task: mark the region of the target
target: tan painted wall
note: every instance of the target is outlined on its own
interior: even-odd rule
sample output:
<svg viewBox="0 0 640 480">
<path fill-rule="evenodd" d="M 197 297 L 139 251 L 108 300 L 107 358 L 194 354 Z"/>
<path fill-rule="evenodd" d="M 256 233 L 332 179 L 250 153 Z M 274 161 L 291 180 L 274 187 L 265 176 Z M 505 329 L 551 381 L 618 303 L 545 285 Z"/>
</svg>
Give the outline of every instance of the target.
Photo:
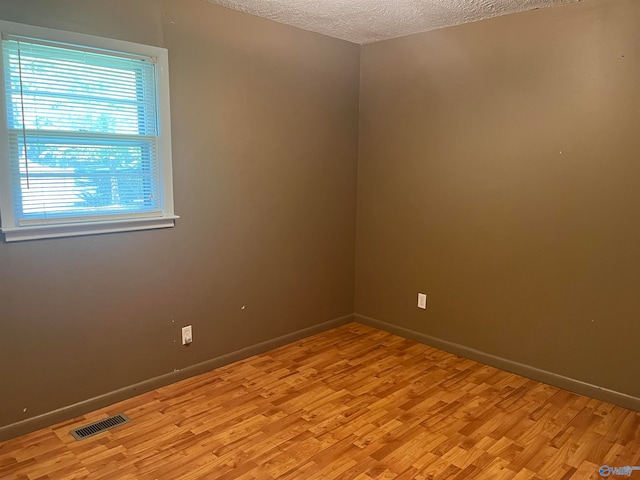
<svg viewBox="0 0 640 480">
<path fill-rule="evenodd" d="M 6 244 L 0 244 L 0 427 L 236 350 L 352 313 L 353 305 L 359 62 L 359 46 L 219 8 L 198 0 L 109 0 L 104 2 L 80 0 L 3 0 L 0 4 L 0 18 L 162 46 L 169 48 L 176 213 L 182 216 L 175 229 Z M 193 324 L 194 342 L 188 349 L 178 345 L 181 325 Z"/>
<path fill-rule="evenodd" d="M 163 46 L 170 50 L 176 212 L 182 216 L 175 229 L 0 245 L 0 427 L 353 312 L 359 61 L 362 69 L 355 309 L 358 313 L 563 375 L 640 396 L 634 368 L 640 359 L 637 347 L 640 273 L 640 187 L 640 137 L 636 132 L 640 117 L 640 4 L 635 0 L 607 0 L 521 14 L 365 46 L 361 56 L 357 46 L 192 0 L 2 0 L 0 18 Z M 177 345 L 180 325 L 193 323 L 195 342 L 188 350 Z M 430 294 L 427 312 L 414 307 L 418 290 Z"/>
<path fill-rule="evenodd" d="M 365 46 L 361 53 L 361 90 L 356 287 L 355 312 L 528 365 L 640 397 L 637 367 L 640 363 L 640 70 L 640 5 L 637 0 L 606 0 L 519 14 Z M 426 291 L 430 305 L 426 311 L 416 309 L 416 293 Z"/>
</svg>

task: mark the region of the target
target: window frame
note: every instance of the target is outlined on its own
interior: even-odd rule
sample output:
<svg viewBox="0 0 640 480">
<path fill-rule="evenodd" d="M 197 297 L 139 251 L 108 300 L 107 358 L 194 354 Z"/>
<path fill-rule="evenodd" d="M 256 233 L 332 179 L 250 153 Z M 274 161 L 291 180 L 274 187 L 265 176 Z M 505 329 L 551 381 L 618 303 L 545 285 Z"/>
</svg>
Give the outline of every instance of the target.
<svg viewBox="0 0 640 480">
<path fill-rule="evenodd" d="M 116 56 L 123 53 L 130 56 L 153 57 L 155 64 L 156 98 L 158 132 L 157 141 L 157 166 L 159 174 L 160 205 L 161 209 L 160 214 L 134 213 L 118 218 L 97 218 L 83 219 L 79 217 L 68 223 L 49 223 L 45 221 L 37 225 L 19 225 L 14 212 L 13 189 L 11 178 L 11 161 L 9 153 L 9 133 L 7 119 L 7 108 L 3 52 L 0 44 L 0 231 L 4 234 L 5 242 L 109 233 L 174 227 L 178 216 L 174 214 L 170 108 L 168 51 L 164 48 L 102 37 L 10 22 L 0 20 L 0 42 L 4 42 L 4 35 L 24 37 L 68 45 L 73 48 L 88 48 Z"/>
</svg>

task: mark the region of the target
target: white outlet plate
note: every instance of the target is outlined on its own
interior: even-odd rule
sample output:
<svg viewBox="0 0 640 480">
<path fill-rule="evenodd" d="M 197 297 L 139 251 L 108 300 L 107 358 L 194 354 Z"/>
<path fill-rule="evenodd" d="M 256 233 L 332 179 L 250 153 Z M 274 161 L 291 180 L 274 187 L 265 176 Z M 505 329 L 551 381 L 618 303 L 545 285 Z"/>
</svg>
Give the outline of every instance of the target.
<svg viewBox="0 0 640 480">
<path fill-rule="evenodd" d="M 427 299 L 426 294 L 420 293 L 418 293 L 418 308 L 425 309 L 426 309 L 427 303 Z"/>
<path fill-rule="evenodd" d="M 182 327 L 182 345 L 186 345 L 191 344 L 193 340 L 192 333 L 192 327 L 193 326 L 189 325 L 188 326 Z"/>
</svg>

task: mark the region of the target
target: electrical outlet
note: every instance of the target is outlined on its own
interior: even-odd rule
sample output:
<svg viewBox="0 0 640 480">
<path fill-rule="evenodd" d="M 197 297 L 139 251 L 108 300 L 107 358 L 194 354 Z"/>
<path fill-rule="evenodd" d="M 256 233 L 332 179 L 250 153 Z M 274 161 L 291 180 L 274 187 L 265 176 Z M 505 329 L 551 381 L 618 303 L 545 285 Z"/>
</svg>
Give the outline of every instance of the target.
<svg viewBox="0 0 640 480">
<path fill-rule="evenodd" d="M 192 333 L 192 327 L 193 326 L 189 325 L 188 326 L 182 327 L 182 345 L 186 345 L 191 344 L 193 340 Z"/>
<path fill-rule="evenodd" d="M 418 308 L 422 309 L 426 309 L 427 305 L 427 299 L 426 294 L 420 293 L 418 293 Z"/>
</svg>

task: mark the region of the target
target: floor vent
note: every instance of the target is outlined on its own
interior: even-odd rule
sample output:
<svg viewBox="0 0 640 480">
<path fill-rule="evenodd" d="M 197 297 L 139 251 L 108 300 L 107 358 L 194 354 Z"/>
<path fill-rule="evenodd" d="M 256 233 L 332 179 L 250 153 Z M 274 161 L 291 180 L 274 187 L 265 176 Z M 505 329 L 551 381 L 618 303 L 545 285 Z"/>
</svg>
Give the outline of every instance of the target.
<svg viewBox="0 0 640 480">
<path fill-rule="evenodd" d="M 126 423 L 130 422 L 130 420 L 125 414 L 120 414 L 113 416 L 70 431 L 71 435 L 77 440 L 79 441 Z"/>
</svg>

